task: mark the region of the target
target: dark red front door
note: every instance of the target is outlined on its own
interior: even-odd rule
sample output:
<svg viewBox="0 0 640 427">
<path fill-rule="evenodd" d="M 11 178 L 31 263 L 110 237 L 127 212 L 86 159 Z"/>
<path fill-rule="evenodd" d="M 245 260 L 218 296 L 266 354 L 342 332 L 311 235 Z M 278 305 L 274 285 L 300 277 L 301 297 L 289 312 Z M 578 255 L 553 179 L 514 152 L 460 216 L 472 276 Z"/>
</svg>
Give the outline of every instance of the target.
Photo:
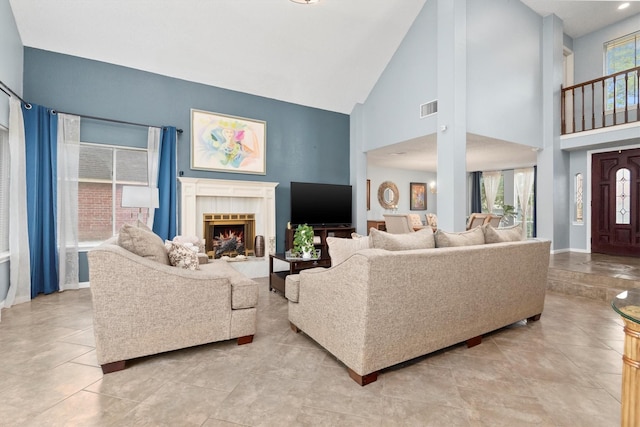
<svg viewBox="0 0 640 427">
<path fill-rule="evenodd" d="M 594 154 L 592 160 L 592 208 L 591 212 L 592 242 L 591 251 L 595 253 L 629 256 L 640 256 L 640 149 L 634 149 Z"/>
</svg>

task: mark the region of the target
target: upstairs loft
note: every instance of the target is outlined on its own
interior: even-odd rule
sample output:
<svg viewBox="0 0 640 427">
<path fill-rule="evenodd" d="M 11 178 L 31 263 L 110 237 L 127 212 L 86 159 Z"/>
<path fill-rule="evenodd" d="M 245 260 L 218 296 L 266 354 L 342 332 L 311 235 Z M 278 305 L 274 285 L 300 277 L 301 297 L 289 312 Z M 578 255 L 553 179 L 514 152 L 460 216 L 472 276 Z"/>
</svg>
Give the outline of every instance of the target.
<svg viewBox="0 0 640 427">
<path fill-rule="evenodd" d="M 565 135 L 640 122 L 640 93 L 639 82 L 640 66 L 629 69 L 561 89 L 561 134 Z"/>
</svg>

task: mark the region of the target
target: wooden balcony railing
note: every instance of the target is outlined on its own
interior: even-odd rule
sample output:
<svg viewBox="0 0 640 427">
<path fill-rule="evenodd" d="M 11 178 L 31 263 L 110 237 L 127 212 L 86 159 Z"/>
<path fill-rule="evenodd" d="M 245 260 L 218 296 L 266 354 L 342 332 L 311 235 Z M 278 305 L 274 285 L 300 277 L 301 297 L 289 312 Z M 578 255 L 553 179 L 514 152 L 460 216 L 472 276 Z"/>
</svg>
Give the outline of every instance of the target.
<svg viewBox="0 0 640 427">
<path fill-rule="evenodd" d="M 575 85 L 562 89 L 561 98 L 561 133 L 564 135 L 638 121 L 640 120 L 640 102 L 639 81 L 640 67 L 635 67 L 627 70 Z"/>
</svg>

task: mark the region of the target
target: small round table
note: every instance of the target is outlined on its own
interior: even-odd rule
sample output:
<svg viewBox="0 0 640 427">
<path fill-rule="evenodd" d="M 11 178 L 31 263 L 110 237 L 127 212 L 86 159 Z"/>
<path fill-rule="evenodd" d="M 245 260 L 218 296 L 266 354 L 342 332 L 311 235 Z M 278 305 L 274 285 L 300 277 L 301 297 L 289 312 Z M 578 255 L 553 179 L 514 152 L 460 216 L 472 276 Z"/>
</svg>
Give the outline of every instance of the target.
<svg viewBox="0 0 640 427">
<path fill-rule="evenodd" d="M 621 423 L 622 427 L 640 426 L 640 387 L 640 289 L 633 289 L 621 293 L 616 296 L 611 303 L 614 310 L 621 315 L 624 322 L 624 329 L 625 335 L 623 361 L 621 406 L 622 406 Z"/>
</svg>

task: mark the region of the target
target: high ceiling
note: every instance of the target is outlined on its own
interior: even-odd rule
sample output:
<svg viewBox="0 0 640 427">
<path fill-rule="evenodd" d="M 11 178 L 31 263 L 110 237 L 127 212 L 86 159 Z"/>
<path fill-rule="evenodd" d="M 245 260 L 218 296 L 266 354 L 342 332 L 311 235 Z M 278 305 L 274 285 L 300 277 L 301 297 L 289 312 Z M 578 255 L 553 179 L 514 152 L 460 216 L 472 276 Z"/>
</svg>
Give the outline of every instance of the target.
<svg viewBox="0 0 640 427">
<path fill-rule="evenodd" d="M 11 5 L 23 45 L 125 66 L 186 80 L 318 108 L 349 114 L 357 103 L 363 103 L 424 4 L 426 0 L 322 0 L 316 5 L 300 5 L 287 0 L 38 0 L 9 0 Z M 577 37 L 640 12 L 640 0 L 623 11 L 617 11 L 618 1 L 574 1 L 520 0 L 542 16 L 554 13 L 564 20 L 566 34 Z"/>
</svg>

